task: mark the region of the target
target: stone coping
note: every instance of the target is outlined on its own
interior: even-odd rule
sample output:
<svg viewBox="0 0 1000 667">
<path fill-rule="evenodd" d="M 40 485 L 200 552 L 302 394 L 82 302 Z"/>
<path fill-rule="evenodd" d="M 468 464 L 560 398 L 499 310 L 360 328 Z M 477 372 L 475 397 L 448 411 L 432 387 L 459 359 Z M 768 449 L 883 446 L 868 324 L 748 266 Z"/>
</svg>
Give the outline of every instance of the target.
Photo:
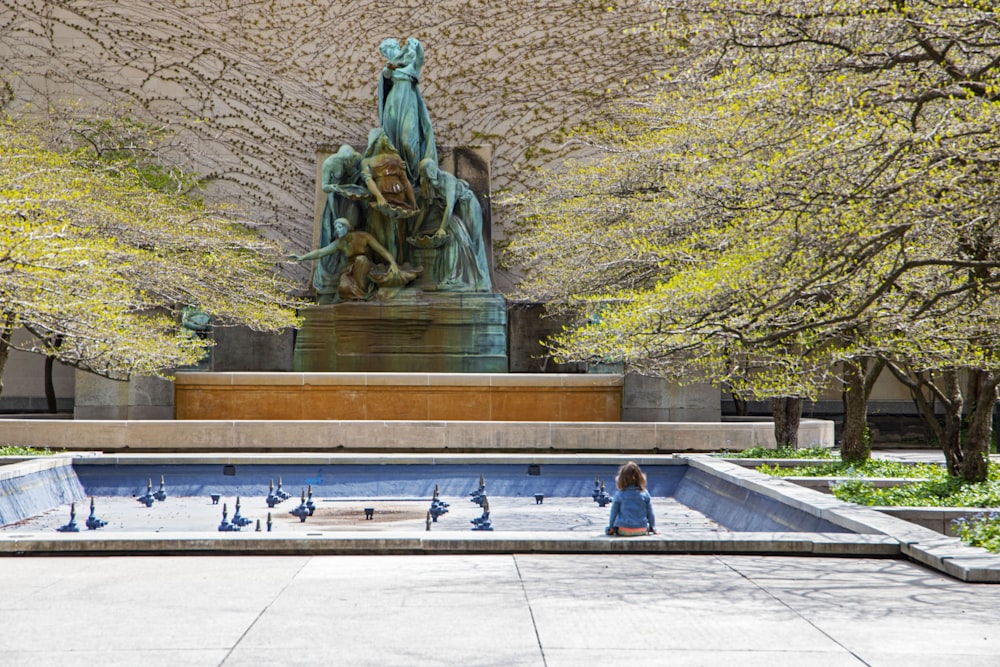
<svg viewBox="0 0 1000 667">
<path fill-rule="evenodd" d="M 619 465 L 632 460 L 640 465 L 688 465 L 686 458 L 674 455 L 623 456 L 611 454 L 475 454 L 453 453 L 431 454 L 391 453 L 370 454 L 340 453 L 328 454 L 306 453 L 244 454 L 193 454 L 173 453 L 151 454 L 107 454 L 99 452 L 90 452 L 73 458 L 85 459 L 86 465 L 309 465 L 317 466 L 328 465 L 474 465 L 478 464 L 491 465 Z"/>
<path fill-rule="evenodd" d="M 42 457 L 28 458 L 19 457 L 5 466 L 0 460 L 0 481 L 5 481 L 44 471 L 73 465 L 75 455 L 63 454 Z"/>
<path fill-rule="evenodd" d="M 600 534 L 582 535 L 564 532 L 470 532 L 426 533 L 422 535 L 406 532 L 318 531 L 305 537 L 290 537 L 268 533 L 237 533 L 206 537 L 204 533 L 193 532 L 101 535 L 98 539 L 89 534 L 0 535 L 0 555 L 55 555 L 170 554 L 321 555 L 366 554 L 370 555 L 459 553 L 466 554 L 546 553 L 697 554 L 735 554 L 808 555 L 866 557 L 899 557 L 901 553 L 898 541 L 886 536 L 836 533 L 687 533 L 682 537 L 655 535 L 627 539 L 606 537 Z"/>
<path fill-rule="evenodd" d="M 964 546 L 959 540 L 870 508 L 852 504 L 778 478 L 773 478 L 710 455 L 640 456 L 639 464 L 687 465 L 749 491 L 755 492 L 854 532 L 850 533 L 686 533 L 682 536 L 658 535 L 624 539 L 593 535 L 542 532 L 446 533 L 424 535 L 339 531 L 292 538 L 265 533 L 245 533 L 207 536 L 203 533 L 109 534 L 97 537 L 86 534 L 0 535 L 0 555 L 49 554 L 189 553 L 266 554 L 289 553 L 331 553 L 718 553 L 905 557 L 967 582 L 1000 583 L 1000 557 L 980 548 Z M 308 454 L 277 457 L 266 461 L 308 463 L 324 460 L 339 463 L 429 463 L 484 462 L 483 456 L 341 456 L 321 457 Z M 491 463 L 599 462 L 603 464 L 617 464 L 636 457 L 604 455 L 598 456 L 490 456 Z M 88 454 L 87 464 L 149 462 L 150 456 Z M 221 457 L 172 454 L 154 457 L 158 463 L 218 463 Z M 260 461 L 260 457 L 228 456 L 228 462 Z M 61 457 L 50 465 L 64 464 L 75 457 Z"/>
<path fill-rule="evenodd" d="M 0 421 L 0 440 L 6 444 L 78 451 L 207 452 L 397 452 L 556 453 L 607 452 L 637 455 L 676 452 L 701 452 L 774 446 L 773 426 L 769 423 L 695 422 L 545 422 L 487 421 L 274 420 L 102 420 L 42 421 L 19 419 L 4 419 Z M 801 440 L 832 447 L 834 435 L 833 421 L 804 419 L 800 427 Z"/>
<path fill-rule="evenodd" d="M 784 468 L 809 467 L 815 467 L 833 464 L 841 462 L 839 458 L 833 459 L 799 459 L 777 458 L 735 458 L 722 455 L 719 458 L 740 466 L 748 468 L 756 468 L 762 465 L 776 466 Z"/>
<path fill-rule="evenodd" d="M 623 376 L 619 374 L 464 373 L 399 373 L 383 372 L 377 373 L 321 372 L 208 372 L 187 371 L 176 373 L 174 383 L 178 388 L 191 385 L 256 386 L 372 386 L 483 387 L 562 388 L 585 387 L 623 387 Z"/>
<path fill-rule="evenodd" d="M 832 496 L 745 468 L 715 457 L 703 455 L 684 456 L 691 466 L 724 475 L 731 482 L 769 497 L 774 498 L 825 519 L 834 524 L 857 532 L 889 536 L 899 543 L 902 555 L 967 582 L 988 583 L 1000 583 L 1000 555 L 991 553 L 981 548 L 967 546 L 956 538 L 943 535 L 929 528 L 880 512 L 873 508 L 840 501 Z"/>
</svg>

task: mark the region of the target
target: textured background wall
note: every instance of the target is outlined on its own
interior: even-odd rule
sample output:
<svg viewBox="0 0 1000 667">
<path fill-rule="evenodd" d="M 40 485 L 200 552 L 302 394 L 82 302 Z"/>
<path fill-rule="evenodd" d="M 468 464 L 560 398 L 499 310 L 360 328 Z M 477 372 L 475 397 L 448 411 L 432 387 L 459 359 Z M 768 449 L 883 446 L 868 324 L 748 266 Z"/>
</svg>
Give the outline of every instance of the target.
<svg viewBox="0 0 1000 667">
<path fill-rule="evenodd" d="M 654 72 L 661 47 L 649 30 L 626 31 L 649 24 L 658 17 L 653 3 L 628 1 L 616 6 L 590 0 L 417 2 L 404 0 L 388 3 L 359 0 L 119 0 L 13 0 L 0 5 L 0 77 L 10 85 L 8 110 L 70 107 L 120 109 L 178 128 L 177 155 L 213 180 L 212 193 L 239 198 L 294 252 L 311 246 L 316 152 L 320 146 L 364 142 L 368 129 L 376 124 L 376 83 L 382 63 L 376 47 L 384 37 L 418 37 L 425 45 L 427 57 L 421 84 L 440 145 L 488 145 L 492 152 L 493 192 L 523 187 L 530 178 L 530 167 L 558 158 L 558 132 L 595 115 L 621 93 L 625 80 L 635 81 Z M 494 209 L 495 238 L 503 238 L 504 211 Z M 501 290 L 510 283 L 498 275 Z"/>
</svg>

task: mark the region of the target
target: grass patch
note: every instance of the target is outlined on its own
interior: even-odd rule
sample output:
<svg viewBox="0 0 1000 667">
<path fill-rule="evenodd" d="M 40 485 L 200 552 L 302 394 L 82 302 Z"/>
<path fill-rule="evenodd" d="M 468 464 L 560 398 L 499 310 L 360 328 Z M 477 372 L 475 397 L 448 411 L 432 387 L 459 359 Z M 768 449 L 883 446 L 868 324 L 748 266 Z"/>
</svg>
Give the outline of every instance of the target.
<svg viewBox="0 0 1000 667">
<path fill-rule="evenodd" d="M 845 501 L 870 506 L 974 507 L 989 508 L 1000 507 L 1000 466 L 991 466 L 988 481 L 980 483 L 967 483 L 957 478 L 949 477 L 944 467 L 932 464 L 913 464 L 877 459 L 871 459 L 862 464 L 849 464 L 838 462 L 820 466 L 803 466 L 792 469 L 763 465 L 756 468 L 759 472 L 774 476 L 839 477 L 850 478 L 833 486 L 832 492 L 835 497 Z M 914 483 L 893 487 L 877 488 L 865 479 L 883 477 L 920 479 Z"/>
</svg>

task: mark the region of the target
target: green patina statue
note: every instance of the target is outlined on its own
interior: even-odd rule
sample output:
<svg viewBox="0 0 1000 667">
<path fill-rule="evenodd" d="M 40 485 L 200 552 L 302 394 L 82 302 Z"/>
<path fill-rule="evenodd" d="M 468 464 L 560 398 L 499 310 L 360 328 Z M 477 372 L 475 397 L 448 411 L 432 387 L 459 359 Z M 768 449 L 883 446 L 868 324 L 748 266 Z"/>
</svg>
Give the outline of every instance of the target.
<svg viewBox="0 0 1000 667">
<path fill-rule="evenodd" d="M 294 258 L 299 261 L 318 259 L 333 256 L 343 257 L 343 266 L 337 278 L 337 294 L 341 300 L 361 300 L 369 298 L 375 293 L 376 286 L 392 289 L 401 287 L 412 281 L 419 272 L 408 268 L 401 269 L 392 255 L 376 238 L 367 232 L 354 230 L 349 220 L 345 218 L 339 218 L 334 222 L 335 240 L 323 247 Z M 388 268 L 379 268 L 385 265 L 374 264 L 372 255 L 377 255 L 388 264 Z"/>
<path fill-rule="evenodd" d="M 424 46 L 412 37 L 403 44 L 392 38 L 382 41 L 378 50 L 387 59 L 379 78 L 378 113 L 380 126 L 371 131 L 363 154 L 346 144 L 322 164 L 320 187 L 327 195 L 320 226 L 319 248 L 294 259 L 317 260 L 312 279 L 320 303 L 390 297 L 408 285 L 425 269 L 408 266 L 416 249 L 425 263 L 431 259 L 423 288 L 443 291 L 492 292 L 492 288 L 483 236 L 483 211 L 468 183 L 440 168 L 431 120 L 418 85 L 424 61 Z"/>
<path fill-rule="evenodd" d="M 427 159 L 420 163 L 420 180 L 422 197 L 428 214 L 433 215 L 441 211 L 440 221 L 434 234 L 412 238 L 414 245 L 432 245 L 439 248 L 432 273 L 439 290 L 489 292 L 491 287 L 488 263 L 482 236 L 483 219 L 480 204 L 466 182 L 441 169 L 435 161 Z"/>
<path fill-rule="evenodd" d="M 396 39 L 388 38 L 381 43 L 379 51 L 388 60 L 381 74 L 378 96 L 378 111 L 379 121 L 389 140 L 406 163 L 409 176 L 412 182 L 418 178 L 418 166 L 421 160 L 429 159 L 437 162 L 437 151 L 430 117 L 418 86 L 420 76 L 424 61 L 423 45 L 416 39 L 408 38 L 402 48 Z"/>
</svg>

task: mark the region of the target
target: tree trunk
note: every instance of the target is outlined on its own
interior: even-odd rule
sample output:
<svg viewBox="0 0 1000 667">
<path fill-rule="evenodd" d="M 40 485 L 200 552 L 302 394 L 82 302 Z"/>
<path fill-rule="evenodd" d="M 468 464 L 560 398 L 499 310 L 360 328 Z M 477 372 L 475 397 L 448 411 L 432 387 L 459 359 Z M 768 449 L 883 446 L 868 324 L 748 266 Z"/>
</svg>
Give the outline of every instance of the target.
<svg viewBox="0 0 1000 667">
<path fill-rule="evenodd" d="M 53 378 L 53 372 L 54 358 L 46 355 L 44 367 L 44 385 L 47 408 L 49 413 L 57 413 L 57 399 L 55 393 Z"/>
<path fill-rule="evenodd" d="M 855 359 L 844 362 L 844 423 L 841 441 L 841 457 L 843 461 L 851 463 L 862 463 L 870 458 L 871 448 L 867 425 L 867 402 L 873 385 L 884 366 L 884 361 L 871 359 Z"/>
<path fill-rule="evenodd" d="M 970 412 L 970 421 L 962 447 L 962 461 L 959 473 L 963 480 L 970 482 L 981 482 L 987 480 L 989 460 L 988 456 L 992 425 L 992 416 L 994 405 L 997 399 L 997 386 L 1000 375 L 991 374 L 985 371 L 977 370 L 972 372 L 969 383 L 970 397 L 974 403 Z"/>
<path fill-rule="evenodd" d="M 943 385 L 944 426 L 941 432 L 940 444 L 944 455 L 949 475 L 954 476 L 959 476 L 963 463 L 963 454 L 961 440 L 962 418 L 964 403 L 957 371 L 947 371 L 942 374 Z"/>
<path fill-rule="evenodd" d="M 3 313 L 0 319 L 0 395 L 2 395 L 3 389 L 3 374 L 6 363 L 9 357 L 10 348 L 13 332 L 14 317 L 12 313 Z"/>
<path fill-rule="evenodd" d="M 935 383 L 934 377 L 926 372 L 918 372 L 906 366 L 895 363 L 888 363 L 887 366 L 898 381 L 907 387 L 915 406 L 922 417 L 931 435 L 939 444 L 942 440 L 942 427 L 937 418 L 935 407 L 937 401 L 945 402 L 945 395 Z M 925 395 L 925 390 L 930 395 Z"/>
<path fill-rule="evenodd" d="M 790 447 L 794 449 L 798 449 L 798 431 L 801 418 L 802 404 L 802 399 L 797 397 L 772 398 L 771 406 L 774 423 L 774 429 L 775 439 L 778 447 Z"/>
<path fill-rule="evenodd" d="M 748 401 L 735 391 L 734 390 L 731 394 L 734 404 L 736 416 L 744 417 L 748 415 Z"/>
<path fill-rule="evenodd" d="M 63 339 L 62 335 L 54 335 L 46 339 L 48 349 L 48 353 L 45 360 L 44 371 L 44 384 L 47 408 L 50 413 L 56 413 L 58 408 L 53 379 L 53 371 L 55 359 L 53 356 L 62 343 Z"/>
<path fill-rule="evenodd" d="M 867 402 L 863 389 L 863 375 L 860 369 L 856 365 L 851 364 L 853 372 L 847 374 L 844 396 L 844 422 L 841 441 L 841 457 L 843 461 L 853 463 L 864 462 L 870 458 L 870 444 L 867 432 Z"/>
</svg>

